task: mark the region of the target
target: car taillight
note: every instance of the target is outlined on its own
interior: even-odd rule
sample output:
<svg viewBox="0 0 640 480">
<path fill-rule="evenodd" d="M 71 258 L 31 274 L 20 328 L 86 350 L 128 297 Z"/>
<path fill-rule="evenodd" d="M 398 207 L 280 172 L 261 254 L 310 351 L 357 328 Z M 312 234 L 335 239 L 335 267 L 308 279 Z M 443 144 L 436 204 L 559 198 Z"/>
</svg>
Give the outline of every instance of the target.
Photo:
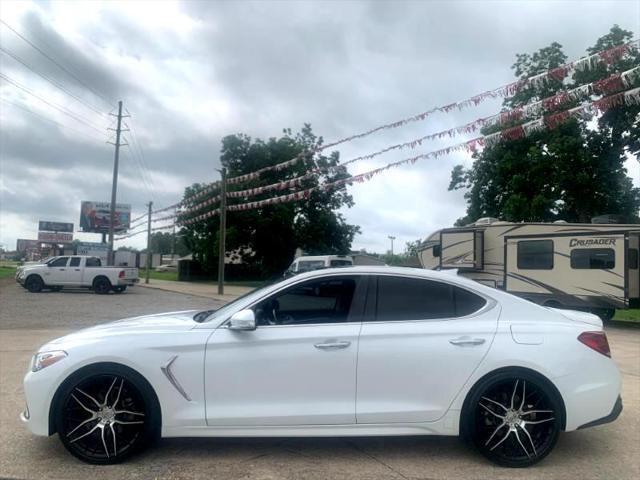
<svg viewBox="0 0 640 480">
<path fill-rule="evenodd" d="M 121 278 L 121 279 L 125 277 L 125 271 L 123 270 L 119 272 L 119 278 Z"/>
<path fill-rule="evenodd" d="M 601 331 L 582 332 L 577 338 L 580 342 L 599 353 L 608 357 L 611 358 L 611 353 L 607 338 L 605 332 Z"/>
</svg>

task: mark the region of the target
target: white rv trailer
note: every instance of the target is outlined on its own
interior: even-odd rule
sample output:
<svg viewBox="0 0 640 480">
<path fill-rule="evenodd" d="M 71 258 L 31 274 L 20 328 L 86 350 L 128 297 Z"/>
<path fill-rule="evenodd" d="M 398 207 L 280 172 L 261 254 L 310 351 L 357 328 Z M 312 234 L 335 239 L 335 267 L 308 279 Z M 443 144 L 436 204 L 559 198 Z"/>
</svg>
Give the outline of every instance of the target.
<svg viewBox="0 0 640 480">
<path fill-rule="evenodd" d="M 424 269 L 458 269 L 458 274 L 517 295 L 543 305 L 595 311 L 604 318 L 610 318 L 617 308 L 625 308 L 640 301 L 640 271 L 638 267 L 640 240 L 640 225 L 624 224 L 592 224 L 559 222 L 551 223 L 510 223 L 491 218 L 483 218 L 468 226 L 443 229 L 432 234 L 423 242 L 418 256 Z"/>
</svg>

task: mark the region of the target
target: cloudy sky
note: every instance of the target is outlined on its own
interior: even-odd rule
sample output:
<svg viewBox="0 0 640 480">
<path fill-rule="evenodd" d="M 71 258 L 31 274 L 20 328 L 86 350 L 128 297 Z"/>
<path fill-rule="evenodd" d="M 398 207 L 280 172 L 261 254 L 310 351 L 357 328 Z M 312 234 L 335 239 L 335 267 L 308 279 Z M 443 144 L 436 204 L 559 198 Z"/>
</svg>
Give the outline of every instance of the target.
<svg viewBox="0 0 640 480">
<path fill-rule="evenodd" d="M 114 118 L 107 115 L 120 99 L 132 117 L 126 120 L 134 133 L 125 134 L 132 146 L 123 148 L 117 201 L 132 204 L 134 217 L 143 213 L 150 198 L 158 208 L 177 202 L 186 184 L 215 180 L 221 137 L 240 132 L 256 137 L 278 136 L 286 126 L 296 130 L 307 122 L 328 142 L 497 87 L 514 80 L 510 68 L 517 53 L 533 51 L 558 40 L 571 60 L 577 58 L 615 23 L 637 35 L 640 31 L 640 1 L 493 1 L 349 2 L 327 1 L 193 2 L 145 1 L 34 2 L 3 0 L 0 4 L 1 71 L 5 78 L 0 81 L 0 245 L 14 250 L 16 238 L 36 238 L 38 219 L 78 223 L 80 200 L 109 200 L 114 150 L 108 143 Z M 449 225 L 466 212 L 462 192 L 447 192 L 451 166 L 470 162 L 467 155 L 458 154 L 397 169 L 351 188 L 356 206 L 344 212 L 348 220 L 363 227 L 353 246 L 381 252 L 389 248 L 388 235 L 394 235 L 398 246 Z M 497 112 L 501 106 L 497 100 L 462 112 L 434 115 L 427 120 L 339 146 L 344 160 Z M 354 175 L 413 154 L 404 150 L 350 166 Z M 461 138 L 426 143 L 414 152 L 422 153 L 465 140 Z M 63 71 L 9 29 L 7 24 L 64 67 Z M 144 234 L 119 243 L 143 247 Z M 636 185 L 640 176 L 636 161 L 627 164 Z M 82 240 L 99 241 L 98 235 L 76 234 Z"/>
</svg>

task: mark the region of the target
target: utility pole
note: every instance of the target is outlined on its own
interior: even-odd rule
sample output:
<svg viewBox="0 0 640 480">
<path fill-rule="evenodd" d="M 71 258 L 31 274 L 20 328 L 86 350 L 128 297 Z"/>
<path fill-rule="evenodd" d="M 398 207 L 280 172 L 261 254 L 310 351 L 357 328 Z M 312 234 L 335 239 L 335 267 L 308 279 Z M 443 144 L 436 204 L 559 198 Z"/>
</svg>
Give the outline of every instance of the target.
<svg viewBox="0 0 640 480">
<path fill-rule="evenodd" d="M 115 143 L 108 142 L 115 146 L 114 162 L 112 186 L 110 210 L 109 235 L 108 242 L 108 255 L 107 262 L 111 267 L 114 263 L 114 253 L 113 249 L 114 245 L 114 230 L 116 205 L 119 159 L 119 152 L 121 144 L 122 122 L 122 101 L 118 101 L 117 126 L 115 130 L 116 134 L 116 139 Z"/>
<path fill-rule="evenodd" d="M 392 257 L 394 253 L 394 240 L 397 238 L 394 236 L 388 236 L 388 237 L 391 241 L 391 252 L 390 250 Z"/>
<path fill-rule="evenodd" d="M 219 215 L 220 219 L 219 244 L 218 282 L 218 295 L 224 295 L 224 279 L 225 259 L 226 251 L 225 247 L 226 231 L 226 168 L 222 168 L 220 171 L 221 175 L 221 190 L 220 211 Z"/>
<path fill-rule="evenodd" d="M 152 220 L 151 222 L 152 208 L 153 203 L 151 200 L 148 204 L 148 217 L 147 240 L 147 247 L 146 264 L 145 283 L 148 285 L 149 281 L 151 262 L 152 251 L 151 250 L 151 226 Z"/>
</svg>

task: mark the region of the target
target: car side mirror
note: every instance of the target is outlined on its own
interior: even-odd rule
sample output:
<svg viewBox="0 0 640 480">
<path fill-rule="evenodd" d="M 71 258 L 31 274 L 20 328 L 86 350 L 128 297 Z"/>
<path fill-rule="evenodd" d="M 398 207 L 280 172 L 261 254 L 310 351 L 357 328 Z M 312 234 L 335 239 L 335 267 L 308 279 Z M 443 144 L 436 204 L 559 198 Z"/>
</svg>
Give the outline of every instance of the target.
<svg viewBox="0 0 640 480">
<path fill-rule="evenodd" d="M 254 312 L 249 309 L 245 309 L 247 310 L 242 310 L 233 314 L 229 320 L 228 325 L 229 330 L 243 331 L 249 331 L 256 330 L 256 321 Z"/>
</svg>

